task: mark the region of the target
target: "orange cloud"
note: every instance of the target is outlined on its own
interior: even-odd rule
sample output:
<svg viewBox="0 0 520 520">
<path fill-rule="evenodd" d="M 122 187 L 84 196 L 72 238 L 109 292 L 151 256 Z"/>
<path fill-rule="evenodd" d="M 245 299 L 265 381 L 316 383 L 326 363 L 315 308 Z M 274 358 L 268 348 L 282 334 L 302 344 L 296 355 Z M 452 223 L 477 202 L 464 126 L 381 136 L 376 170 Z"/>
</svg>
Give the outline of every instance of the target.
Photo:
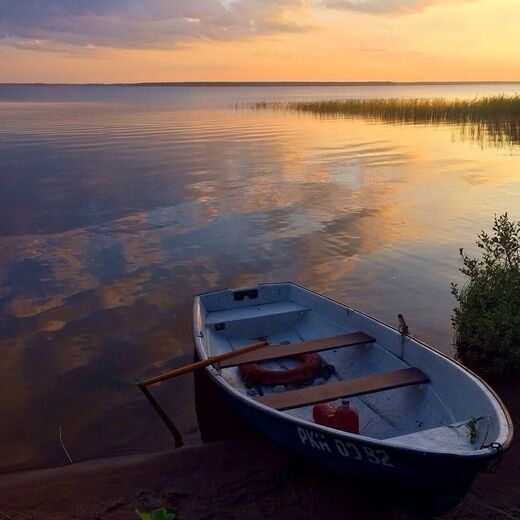
<svg viewBox="0 0 520 520">
<path fill-rule="evenodd" d="M 345 9 L 375 14 L 384 14 L 393 13 L 401 14 L 419 11 L 433 4 L 445 3 L 448 0 L 325 0 L 325 5 L 332 8 L 341 9 Z M 460 2 L 473 2 L 478 0 L 457 0 Z"/>
</svg>

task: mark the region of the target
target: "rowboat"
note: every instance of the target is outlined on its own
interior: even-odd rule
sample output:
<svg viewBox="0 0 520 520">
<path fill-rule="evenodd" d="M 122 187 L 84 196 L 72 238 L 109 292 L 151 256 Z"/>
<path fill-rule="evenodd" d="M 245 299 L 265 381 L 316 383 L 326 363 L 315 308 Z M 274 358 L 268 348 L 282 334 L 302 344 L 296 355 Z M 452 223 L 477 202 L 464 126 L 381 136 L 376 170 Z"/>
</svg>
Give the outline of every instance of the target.
<svg viewBox="0 0 520 520">
<path fill-rule="evenodd" d="M 232 406 L 256 428 L 287 449 L 340 474 L 406 484 L 410 488 L 426 489 L 449 508 L 463 497 L 477 473 L 495 463 L 512 442 L 513 428 L 511 419 L 503 403 L 488 385 L 465 367 L 429 346 L 357 310 L 292 283 L 273 283 L 245 289 L 225 289 L 198 295 L 194 302 L 194 338 L 196 350 L 201 361 L 230 352 L 263 338 L 268 344 L 255 350 L 206 367 L 207 374 L 222 390 Z M 336 402 L 347 398 L 359 414 L 359 434 L 314 423 L 312 411 L 315 403 Z M 247 380 L 241 367 L 256 367 L 267 373 L 296 372 L 303 354 L 319 355 L 321 370 L 304 383 L 272 384 Z"/>
</svg>

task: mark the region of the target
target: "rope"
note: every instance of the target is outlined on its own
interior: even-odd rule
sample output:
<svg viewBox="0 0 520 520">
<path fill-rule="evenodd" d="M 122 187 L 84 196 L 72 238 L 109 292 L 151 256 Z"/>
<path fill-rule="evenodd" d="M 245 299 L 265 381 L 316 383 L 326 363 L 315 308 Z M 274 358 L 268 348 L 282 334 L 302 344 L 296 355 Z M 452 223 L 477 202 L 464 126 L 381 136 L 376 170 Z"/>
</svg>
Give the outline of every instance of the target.
<svg viewBox="0 0 520 520">
<path fill-rule="evenodd" d="M 487 445 L 483 445 L 481 449 L 492 448 L 497 451 L 497 457 L 490 465 L 486 470 L 487 473 L 495 473 L 499 468 L 503 453 L 503 444 L 496 442 Z"/>
</svg>

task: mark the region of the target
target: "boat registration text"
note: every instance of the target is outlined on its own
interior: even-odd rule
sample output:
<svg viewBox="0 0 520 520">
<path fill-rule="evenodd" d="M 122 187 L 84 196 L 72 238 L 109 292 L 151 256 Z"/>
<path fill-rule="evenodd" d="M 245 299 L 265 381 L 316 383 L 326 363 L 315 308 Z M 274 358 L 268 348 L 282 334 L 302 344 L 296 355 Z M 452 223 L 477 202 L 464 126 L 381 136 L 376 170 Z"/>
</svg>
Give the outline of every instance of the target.
<svg viewBox="0 0 520 520">
<path fill-rule="evenodd" d="M 390 461 L 388 453 L 384 450 L 364 445 L 356 444 L 336 438 L 333 443 L 321 433 L 299 427 L 297 427 L 299 437 L 302 444 L 313 449 L 329 453 L 337 452 L 343 457 L 359 461 L 367 461 L 370 463 L 390 467 L 395 467 Z"/>
</svg>

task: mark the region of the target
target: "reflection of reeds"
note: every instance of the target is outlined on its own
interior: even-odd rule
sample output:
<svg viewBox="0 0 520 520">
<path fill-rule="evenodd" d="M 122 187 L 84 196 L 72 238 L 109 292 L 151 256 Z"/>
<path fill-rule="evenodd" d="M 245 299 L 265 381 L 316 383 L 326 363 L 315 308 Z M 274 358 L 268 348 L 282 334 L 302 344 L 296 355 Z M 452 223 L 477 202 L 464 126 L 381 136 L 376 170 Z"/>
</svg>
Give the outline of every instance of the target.
<svg viewBox="0 0 520 520">
<path fill-rule="evenodd" d="M 471 136 L 480 139 L 485 135 L 497 142 L 516 144 L 520 144 L 520 95 L 508 96 L 501 95 L 467 100 L 438 98 L 428 99 L 400 99 L 396 98 L 386 99 L 354 99 L 284 102 L 260 102 L 252 104 L 250 108 L 261 109 L 273 109 L 312 113 L 317 115 L 362 117 L 368 119 L 407 123 L 453 123 L 467 125 Z"/>
</svg>

